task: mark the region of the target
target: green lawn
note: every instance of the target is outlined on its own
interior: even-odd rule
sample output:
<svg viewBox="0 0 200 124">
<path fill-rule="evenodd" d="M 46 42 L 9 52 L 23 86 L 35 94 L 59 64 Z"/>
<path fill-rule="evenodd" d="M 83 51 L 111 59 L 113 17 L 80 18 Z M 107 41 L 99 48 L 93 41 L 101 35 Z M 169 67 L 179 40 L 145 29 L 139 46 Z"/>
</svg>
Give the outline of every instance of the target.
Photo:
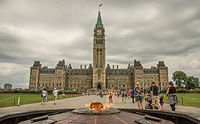
<svg viewBox="0 0 200 124">
<path fill-rule="evenodd" d="M 18 97 L 20 97 L 20 105 L 26 104 L 35 103 L 41 102 L 41 94 L 0 94 L 0 108 L 3 107 L 5 107 L 17 105 L 18 101 Z M 70 98 L 71 97 L 76 97 L 76 95 L 69 95 L 61 96 L 63 95 L 58 95 L 58 99 Z M 53 96 L 52 95 L 48 95 L 47 99 L 48 101 L 52 101 L 53 100 Z M 9 100 L 4 100 L 7 99 Z M 9 98 L 11 99 L 8 99 Z"/>
<path fill-rule="evenodd" d="M 178 105 L 182 105 L 182 101 L 181 97 L 183 97 L 183 106 L 191 106 L 200 108 L 200 94 L 196 93 L 198 94 L 177 94 L 178 101 L 179 101 Z M 168 103 L 168 99 L 166 95 L 164 95 L 164 102 L 167 103 Z"/>
</svg>

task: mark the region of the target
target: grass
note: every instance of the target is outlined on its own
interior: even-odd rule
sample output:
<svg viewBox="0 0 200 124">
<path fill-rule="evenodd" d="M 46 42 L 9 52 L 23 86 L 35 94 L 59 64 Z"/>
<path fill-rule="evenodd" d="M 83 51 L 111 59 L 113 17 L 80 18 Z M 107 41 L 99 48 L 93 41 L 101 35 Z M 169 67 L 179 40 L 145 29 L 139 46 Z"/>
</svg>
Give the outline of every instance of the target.
<svg viewBox="0 0 200 124">
<path fill-rule="evenodd" d="M 39 94 L 0 94 L 0 109 L 2 107 L 6 107 L 10 106 L 17 105 L 17 101 L 19 95 L 20 97 L 20 103 L 21 105 L 26 104 L 36 103 L 41 102 L 41 95 Z M 183 97 L 183 105 L 185 106 L 189 106 L 196 107 L 200 108 L 200 94 L 196 93 L 197 94 L 193 93 L 195 94 L 177 94 L 177 96 L 179 103 L 177 104 L 182 105 L 182 101 L 181 97 Z M 59 95 L 58 98 L 58 99 L 62 99 L 72 97 L 77 97 L 74 95 L 69 95 L 63 96 Z M 48 101 L 52 101 L 53 100 L 53 96 L 52 95 L 48 95 Z M 164 93 L 164 102 L 167 103 L 168 103 L 168 99 L 166 95 Z M 13 97 L 12 98 L 4 101 L 1 101 L 2 100 L 9 98 L 9 97 Z"/>
<path fill-rule="evenodd" d="M 36 103 L 41 102 L 41 94 L 0 94 L 0 108 L 3 107 L 5 107 L 17 105 L 18 101 L 18 97 L 20 97 L 20 105 L 27 104 Z M 58 99 L 62 99 L 67 98 L 76 97 L 76 95 L 69 95 L 61 96 L 63 95 L 58 95 Z M 52 95 L 48 95 L 47 100 L 47 101 L 51 101 L 53 100 L 53 96 Z M 6 99 L 8 100 L 3 101 L 1 101 L 5 99 Z M 9 97 L 11 99 L 8 99 Z"/>
<path fill-rule="evenodd" d="M 182 105 L 182 97 L 183 99 L 183 106 L 189 106 L 196 107 L 200 108 L 200 94 L 196 93 L 197 94 L 193 93 L 195 94 L 191 93 L 193 94 L 177 94 L 178 102 L 179 102 L 178 105 Z M 170 103 L 168 101 L 168 97 L 164 94 L 164 102 L 166 103 Z"/>
</svg>

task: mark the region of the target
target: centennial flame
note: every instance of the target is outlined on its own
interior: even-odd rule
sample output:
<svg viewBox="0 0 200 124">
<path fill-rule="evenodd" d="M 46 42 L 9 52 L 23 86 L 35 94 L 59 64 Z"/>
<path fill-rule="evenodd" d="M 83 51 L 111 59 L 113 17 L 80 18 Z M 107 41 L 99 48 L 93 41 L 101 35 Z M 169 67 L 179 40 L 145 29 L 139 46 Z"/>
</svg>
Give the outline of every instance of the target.
<svg viewBox="0 0 200 124">
<path fill-rule="evenodd" d="M 111 98 L 110 100 L 110 96 L 112 96 L 113 96 L 113 89 L 112 88 L 109 92 L 109 94 L 108 94 L 106 99 L 107 99 L 105 104 L 103 105 L 102 103 L 94 101 L 90 104 L 85 104 L 85 108 L 86 107 L 93 111 L 97 111 L 98 112 L 100 110 L 106 110 L 112 106 L 113 106 L 114 100 L 114 98 L 112 97 Z"/>
<path fill-rule="evenodd" d="M 86 107 L 92 110 L 100 110 L 101 109 L 102 110 L 110 108 L 113 104 L 107 103 L 106 102 L 103 106 L 103 104 L 99 102 L 93 102 L 90 104 L 85 104 L 85 108 Z"/>
<path fill-rule="evenodd" d="M 96 109 L 94 110 L 103 109 L 103 104 L 99 102 L 94 102 L 90 104 L 90 109 Z"/>
</svg>

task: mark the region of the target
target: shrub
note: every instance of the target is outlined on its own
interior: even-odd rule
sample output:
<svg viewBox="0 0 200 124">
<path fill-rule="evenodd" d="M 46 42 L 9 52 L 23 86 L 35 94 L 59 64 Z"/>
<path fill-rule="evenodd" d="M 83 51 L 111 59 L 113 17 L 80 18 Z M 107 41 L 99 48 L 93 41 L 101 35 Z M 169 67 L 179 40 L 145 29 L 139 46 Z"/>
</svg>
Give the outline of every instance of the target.
<svg viewBox="0 0 200 124">
<path fill-rule="evenodd" d="M 200 93 L 200 91 L 196 90 L 188 90 L 189 93 Z"/>
<path fill-rule="evenodd" d="M 167 90 L 161 90 L 160 93 L 166 93 Z"/>
<path fill-rule="evenodd" d="M 182 88 L 183 89 L 177 89 L 176 92 L 179 93 L 187 93 L 188 91 L 187 90 Z"/>
</svg>

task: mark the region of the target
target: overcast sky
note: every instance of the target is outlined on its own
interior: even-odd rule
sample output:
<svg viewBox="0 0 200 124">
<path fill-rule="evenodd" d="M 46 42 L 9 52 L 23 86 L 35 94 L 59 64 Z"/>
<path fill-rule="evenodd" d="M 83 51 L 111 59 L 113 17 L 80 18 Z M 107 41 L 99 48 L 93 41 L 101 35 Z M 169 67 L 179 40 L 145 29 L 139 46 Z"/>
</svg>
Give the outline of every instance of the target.
<svg viewBox="0 0 200 124">
<path fill-rule="evenodd" d="M 51 67 L 55 67 L 59 60 L 65 59 L 67 64 L 71 63 L 74 68 L 79 68 L 80 64 L 88 64 L 92 63 L 92 54 L 93 30 L 96 23 L 98 10 L 98 4 L 102 1 L 103 5 L 101 9 L 102 20 L 106 31 L 106 62 L 110 64 L 118 64 L 120 68 L 126 68 L 129 63 L 133 64 L 134 59 L 140 60 L 144 68 L 155 66 L 162 59 L 169 68 L 169 80 L 174 71 L 179 70 L 186 72 L 186 74 L 200 77 L 200 4 L 200 0 L 0 0 L 0 88 L 7 82 L 13 83 L 14 87 L 28 87 L 30 68 L 35 60 L 40 60 L 42 64 Z"/>
</svg>

